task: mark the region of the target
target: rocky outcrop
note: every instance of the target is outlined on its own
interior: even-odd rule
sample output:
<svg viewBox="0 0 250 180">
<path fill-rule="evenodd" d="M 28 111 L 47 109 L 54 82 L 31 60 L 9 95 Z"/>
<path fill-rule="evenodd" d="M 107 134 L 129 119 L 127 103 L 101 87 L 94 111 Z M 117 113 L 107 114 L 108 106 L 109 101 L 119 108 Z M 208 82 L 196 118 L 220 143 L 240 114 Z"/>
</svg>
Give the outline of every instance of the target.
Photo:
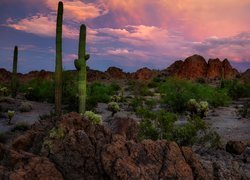
<svg viewBox="0 0 250 180">
<path fill-rule="evenodd" d="M 193 56 L 187 58 L 183 63 L 180 70 L 178 72 L 178 76 L 183 77 L 187 79 L 193 79 L 202 78 L 206 78 L 207 68 L 207 64 L 205 60 L 202 56 L 197 55 L 193 55 Z"/>
<path fill-rule="evenodd" d="M 239 179 L 245 179 L 244 172 L 238 162 L 234 162 L 232 155 L 224 151 L 222 155 L 217 158 L 217 154 L 211 154 L 204 156 L 207 151 L 199 154 L 195 154 L 190 147 L 180 147 L 174 142 L 168 142 L 164 140 L 153 141 L 151 140 L 145 140 L 141 142 L 136 142 L 133 136 L 129 136 L 129 130 L 134 126 L 132 122 L 128 123 L 127 128 L 123 129 L 120 125 L 126 123 L 121 120 L 116 121 L 117 126 L 112 130 L 118 132 L 113 132 L 109 129 L 101 125 L 94 125 L 90 122 L 84 119 L 78 113 L 69 113 L 57 119 L 53 119 L 39 122 L 33 125 L 33 127 L 24 134 L 14 139 L 10 149 L 8 150 L 0 144 L 0 177 L 6 178 L 19 176 L 24 179 L 47 178 L 52 177 L 56 179 L 95 179 L 214 179 L 228 179 L 232 178 Z M 222 163 L 227 160 L 226 164 Z"/>
<path fill-rule="evenodd" d="M 157 76 L 158 73 L 154 71 L 149 69 L 149 68 L 144 67 L 144 68 L 137 70 L 136 72 L 131 74 L 132 79 L 143 80 L 148 80 L 152 79 L 152 78 Z"/>
<path fill-rule="evenodd" d="M 240 141 L 228 141 L 226 145 L 226 151 L 230 153 L 238 155 L 242 154 L 245 150 L 247 146 L 246 145 L 244 142 Z"/>
<path fill-rule="evenodd" d="M 63 179 L 63 178 L 60 172 L 58 171 L 53 163 L 49 161 L 49 159 L 45 157 L 40 157 L 35 155 L 31 153 L 23 152 L 19 152 L 12 149 L 7 149 L 4 145 L 0 144 L 0 150 L 1 154 L 0 161 L 0 179 L 20 180 L 31 179 L 36 179 L 59 180 Z"/>
<path fill-rule="evenodd" d="M 227 59 L 221 61 L 217 58 L 218 59 L 209 59 L 207 63 L 203 57 L 199 55 L 194 55 L 189 57 L 183 61 L 177 61 L 165 70 L 170 74 L 168 75 L 177 76 L 181 78 L 195 80 L 201 78 L 209 80 L 214 80 L 223 78 L 228 79 L 232 79 L 236 77 L 237 74 L 238 76 L 238 71 L 232 67 Z"/>
<path fill-rule="evenodd" d="M 37 78 L 35 79 L 49 80 L 53 80 L 53 73 L 48 71 L 42 70 L 40 71 L 32 71 L 27 74 L 21 74 L 19 77 L 20 83 L 25 83 L 31 80 Z"/>
<path fill-rule="evenodd" d="M 127 76 L 127 74 L 123 72 L 123 70 L 119 68 L 115 67 L 109 67 L 105 73 L 106 73 L 111 80 L 111 78 L 114 79 L 125 79 Z"/>
<path fill-rule="evenodd" d="M 248 69 L 243 73 L 241 74 L 241 78 L 239 78 L 245 82 L 250 82 L 250 69 Z"/>
<path fill-rule="evenodd" d="M 0 68 L 0 81 L 1 83 L 5 83 L 9 82 L 9 80 L 11 77 L 11 72 L 8 71 L 2 68 Z"/>
<path fill-rule="evenodd" d="M 224 68 L 220 60 L 218 58 L 216 59 L 209 59 L 208 62 L 207 73 L 207 77 L 210 79 L 221 79 L 223 77 L 223 73 L 224 69 L 222 68 Z"/>
</svg>

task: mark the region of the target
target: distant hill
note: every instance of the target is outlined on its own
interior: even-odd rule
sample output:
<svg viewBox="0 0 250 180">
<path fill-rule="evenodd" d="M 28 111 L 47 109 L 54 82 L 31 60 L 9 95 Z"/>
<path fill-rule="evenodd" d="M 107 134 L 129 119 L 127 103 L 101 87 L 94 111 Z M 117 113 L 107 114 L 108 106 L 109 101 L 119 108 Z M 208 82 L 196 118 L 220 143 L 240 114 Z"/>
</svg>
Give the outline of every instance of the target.
<svg viewBox="0 0 250 180">
<path fill-rule="evenodd" d="M 194 80 L 202 78 L 205 80 L 210 80 L 210 81 L 223 79 L 232 79 L 238 76 L 241 76 L 243 80 L 250 79 L 250 68 L 244 73 L 240 74 L 236 69 L 231 66 L 230 62 L 226 58 L 222 61 L 219 59 L 209 59 L 208 62 L 201 56 L 196 54 L 189 57 L 184 60 L 185 61 L 180 60 L 176 61 L 171 65 L 167 68 L 163 70 L 152 70 L 145 67 L 140 69 L 135 72 L 131 73 L 125 73 L 122 69 L 115 67 L 110 67 L 104 72 L 88 69 L 88 77 L 87 75 L 89 81 L 100 80 L 124 79 L 145 80 L 149 80 L 155 77 L 159 77 L 176 76 L 185 79 Z M 24 83 L 32 79 L 37 78 L 52 80 L 53 78 L 53 72 L 42 70 L 40 71 L 32 71 L 26 74 L 18 74 L 20 83 Z M 4 83 L 8 83 L 11 78 L 11 72 L 4 69 L 0 69 L 0 82 Z M 73 75 L 76 73 L 76 70 L 67 71 Z"/>
</svg>

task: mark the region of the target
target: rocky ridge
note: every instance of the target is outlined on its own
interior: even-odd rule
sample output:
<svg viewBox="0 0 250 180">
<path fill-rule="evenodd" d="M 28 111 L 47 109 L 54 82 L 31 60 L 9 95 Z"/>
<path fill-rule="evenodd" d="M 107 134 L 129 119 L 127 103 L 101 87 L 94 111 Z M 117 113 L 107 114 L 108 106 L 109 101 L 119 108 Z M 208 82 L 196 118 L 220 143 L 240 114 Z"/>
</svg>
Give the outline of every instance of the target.
<svg viewBox="0 0 250 180">
<path fill-rule="evenodd" d="M 58 119 L 47 119 L 34 124 L 32 128 L 23 134 L 16 137 L 8 147 L 4 145 L 0 145 L 0 177 L 3 179 L 15 179 L 17 176 L 20 179 L 100 179 L 231 179 L 247 179 L 248 177 L 243 168 L 241 160 L 236 161 L 231 154 L 223 151 L 217 160 L 218 155 L 209 154 L 209 158 L 204 158 L 201 153 L 195 154 L 190 147 L 180 147 L 174 142 L 168 142 L 164 140 L 153 141 L 148 139 L 140 142 L 133 138 L 136 131 L 132 133 L 115 133 L 119 128 L 119 126 L 112 131 L 108 128 L 101 125 L 95 125 L 84 119 L 77 113 L 69 113 Z M 226 157 L 228 160 L 227 164 L 222 164 Z M 121 131 L 126 131 L 132 128 L 128 128 Z M 234 163 L 233 167 L 230 163 Z"/>
</svg>

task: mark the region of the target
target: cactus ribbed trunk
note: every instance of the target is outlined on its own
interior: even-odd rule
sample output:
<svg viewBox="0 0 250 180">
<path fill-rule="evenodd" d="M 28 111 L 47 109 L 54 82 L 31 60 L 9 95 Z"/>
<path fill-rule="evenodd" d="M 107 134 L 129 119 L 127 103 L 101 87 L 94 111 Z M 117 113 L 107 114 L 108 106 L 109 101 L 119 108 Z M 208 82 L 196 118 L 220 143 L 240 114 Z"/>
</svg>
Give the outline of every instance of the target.
<svg viewBox="0 0 250 180">
<path fill-rule="evenodd" d="M 84 114 L 86 109 L 86 98 L 87 88 L 86 90 L 87 78 L 86 62 L 89 58 L 89 55 L 86 54 L 86 27 L 85 25 L 81 25 L 80 30 L 79 44 L 78 55 L 78 59 L 75 60 L 75 64 L 76 68 L 78 71 L 78 86 L 79 104 L 79 112 L 80 114 Z"/>
<path fill-rule="evenodd" d="M 63 14 L 63 3 L 60 1 L 58 4 L 57 20 L 56 31 L 56 56 L 55 75 L 55 109 L 56 115 L 60 116 L 61 114 L 62 95 L 62 32 Z"/>
<path fill-rule="evenodd" d="M 13 98 L 15 98 L 17 94 L 17 69 L 18 53 L 18 48 L 16 45 L 14 49 L 13 62 L 12 76 L 11 89 L 11 93 Z"/>
</svg>

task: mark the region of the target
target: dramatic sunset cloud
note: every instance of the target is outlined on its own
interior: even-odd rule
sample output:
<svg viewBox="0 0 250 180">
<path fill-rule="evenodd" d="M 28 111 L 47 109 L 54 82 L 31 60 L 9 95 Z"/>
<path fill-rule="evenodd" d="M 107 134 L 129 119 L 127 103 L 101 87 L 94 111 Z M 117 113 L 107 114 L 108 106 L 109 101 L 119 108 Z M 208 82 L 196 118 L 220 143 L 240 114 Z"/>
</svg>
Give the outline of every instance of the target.
<svg viewBox="0 0 250 180">
<path fill-rule="evenodd" d="M 143 66 L 147 66 L 151 68 L 165 68 L 176 60 L 183 59 L 194 54 L 199 54 L 207 58 L 218 58 L 222 59 L 227 58 L 232 62 L 240 64 L 237 66 L 244 70 L 250 66 L 250 27 L 249 23 L 250 11 L 250 0 L 177 0 L 173 1 L 167 0 L 78 0 L 64 0 L 63 45 L 65 68 L 71 69 L 74 68 L 73 61 L 77 56 L 78 48 L 79 26 L 84 22 L 87 26 L 87 50 L 91 55 L 91 60 L 87 62 L 93 68 L 104 70 L 108 67 L 113 65 L 121 67 L 128 71 L 131 71 Z M 0 65 L 7 68 L 11 65 L 5 59 L 11 60 L 13 47 L 17 43 L 25 56 L 21 59 L 29 60 L 35 62 L 33 67 L 34 69 L 41 68 L 53 70 L 54 57 L 55 53 L 53 50 L 55 45 L 56 14 L 58 2 L 57 0 L 20 0 L 21 6 L 17 4 L 15 0 L 0 0 L 0 34 L 1 38 L 0 45 Z M 33 70 L 21 66 L 21 70 Z M 37 68 L 36 64 L 41 64 Z M 18 9 L 16 12 L 12 9 Z M 240 66 L 241 63 L 245 65 Z"/>
</svg>

